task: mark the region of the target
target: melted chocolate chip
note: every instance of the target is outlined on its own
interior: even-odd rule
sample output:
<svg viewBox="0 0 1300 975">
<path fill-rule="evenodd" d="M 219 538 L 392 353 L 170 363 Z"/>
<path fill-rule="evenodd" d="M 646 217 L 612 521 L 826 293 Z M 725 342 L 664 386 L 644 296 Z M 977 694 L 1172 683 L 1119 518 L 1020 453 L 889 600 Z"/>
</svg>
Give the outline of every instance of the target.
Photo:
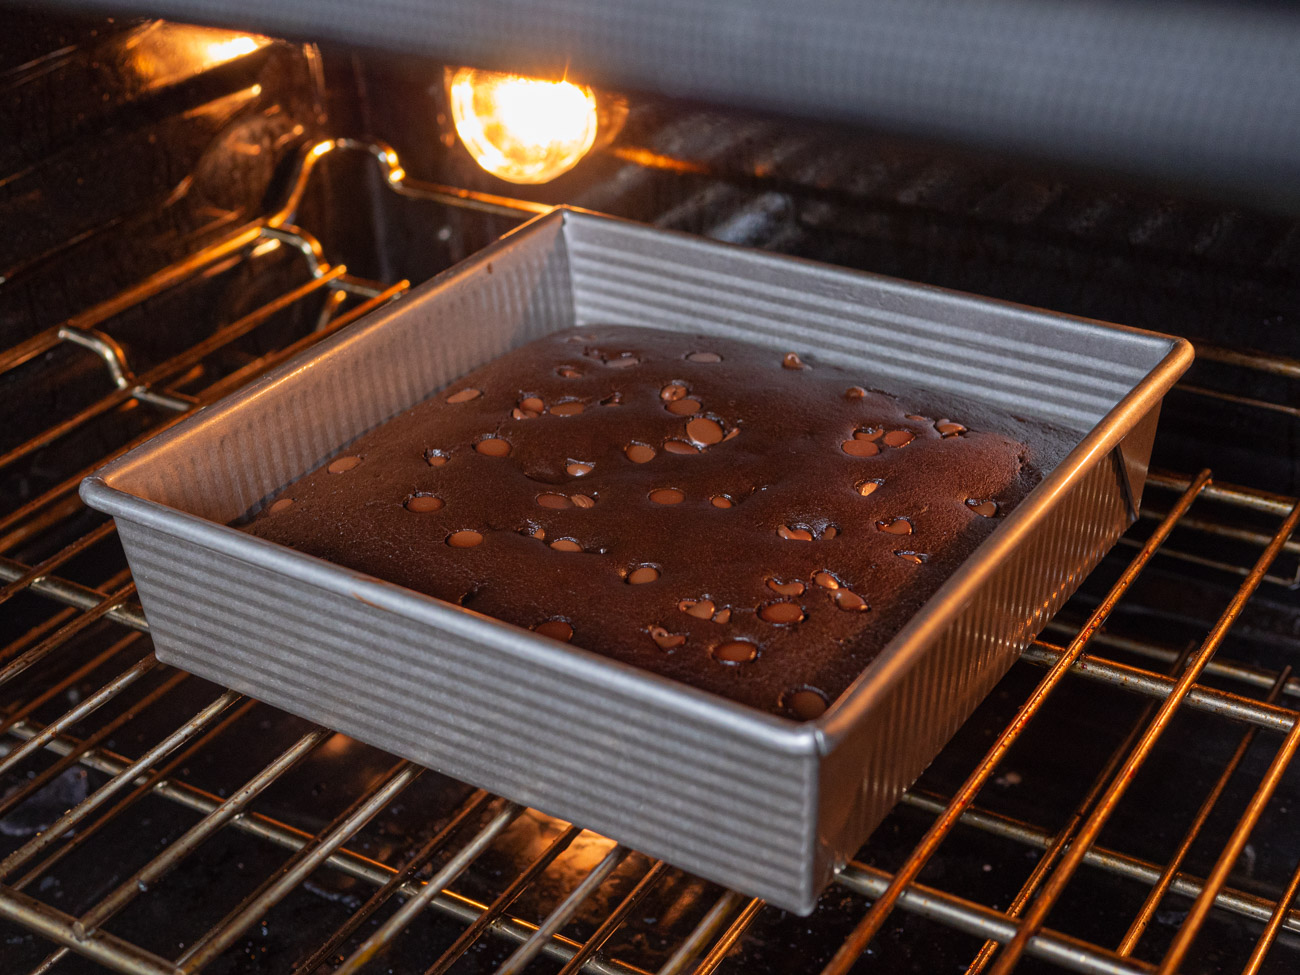
<svg viewBox="0 0 1300 975">
<path fill-rule="evenodd" d="M 585 410 L 585 406 L 582 402 L 571 400 L 558 403 L 550 407 L 549 413 L 554 416 L 573 416 L 581 414 Z"/>
<path fill-rule="evenodd" d="M 425 459 L 427 464 L 432 467 L 437 467 L 445 465 L 448 461 L 448 456 L 445 452 L 435 449 L 431 449 L 425 452 Z"/>
<path fill-rule="evenodd" d="M 800 621 L 805 617 L 802 609 L 797 603 L 782 601 L 762 605 L 758 611 L 759 617 L 765 621 L 776 624 L 787 624 Z"/>
<path fill-rule="evenodd" d="M 965 503 L 969 508 L 977 514 L 986 518 L 991 518 L 997 515 L 998 509 L 996 502 L 989 500 L 985 500 L 967 499 Z"/>
<path fill-rule="evenodd" d="M 923 554 L 914 552 L 902 551 L 896 551 L 894 554 L 903 560 L 917 564 L 921 564 L 925 562 L 927 557 Z"/>
<path fill-rule="evenodd" d="M 560 538 L 552 541 L 548 546 L 557 551 L 570 553 L 583 551 L 582 545 L 575 540 L 570 538 Z"/>
<path fill-rule="evenodd" d="M 712 618 L 716 608 L 714 603 L 710 600 L 705 599 L 699 600 L 690 600 L 684 599 L 678 602 L 678 609 L 694 617 L 707 620 Z"/>
<path fill-rule="evenodd" d="M 444 506 L 443 500 L 433 495 L 421 494 L 410 496 L 403 506 L 409 511 L 419 513 L 438 511 Z"/>
<path fill-rule="evenodd" d="M 704 417 L 698 417 L 689 421 L 686 426 L 686 432 L 695 442 L 706 445 L 711 445 L 722 442 L 724 436 L 724 431 L 722 426 L 714 420 Z"/>
<path fill-rule="evenodd" d="M 687 355 L 686 359 L 693 362 L 704 363 L 715 363 L 723 361 L 723 357 L 715 352 L 701 351 L 703 352 L 693 352 Z"/>
<path fill-rule="evenodd" d="M 360 456 L 348 456 L 336 459 L 329 464 L 327 470 L 329 474 L 341 474 L 352 470 L 358 466 L 361 462 Z"/>
<path fill-rule="evenodd" d="M 475 447 L 476 452 L 490 457 L 503 457 L 508 456 L 511 450 L 511 444 L 502 438 L 488 437 L 476 442 Z"/>
<path fill-rule="evenodd" d="M 878 521 L 876 524 L 877 529 L 883 532 L 896 535 L 907 535 L 911 534 L 913 529 L 910 521 L 904 518 L 895 518 L 891 519 Z"/>
<path fill-rule="evenodd" d="M 865 600 L 852 591 L 845 589 L 840 589 L 832 593 L 832 598 L 837 608 L 845 611 L 856 612 L 868 611 L 869 607 Z"/>
<path fill-rule="evenodd" d="M 782 538 L 790 540 L 809 541 L 813 541 L 813 534 L 807 529 L 782 525 L 778 527 L 777 534 Z"/>
<path fill-rule="evenodd" d="M 456 404 L 468 402 L 477 398 L 482 394 L 480 389 L 468 387 L 450 395 L 446 398 L 446 402 Z"/>
<path fill-rule="evenodd" d="M 905 446 L 910 443 L 915 439 L 915 434 L 910 431 L 902 430 L 893 430 L 885 434 L 882 441 L 889 446 L 897 448 Z"/>
<path fill-rule="evenodd" d="M 670 413 L 680 416 L 688 416 L 699 412 L 702 407 L 702 402 L 696 398 L 685 397 L 668 402 L 665 407 Z"/>
<path fill-rule="evenodd" d="M 838 579 L 830 572 L 823 570 L 816 573 L 813 578 L 814 583 L 820 587 L 832 590 L 838 590 L 841 585 Z"/>
<path fill-rule="evenodd" d="M 731 640 L 715 645 L 710 653 L 714 659 L 720 662 L 733 665 L 748 662 L 754 660 L 758 653 L 758 648 L 754 643 L 744 640 Z"/>
<path fill-rule="evenodd" d="M 935 425 L 935 430 L 945 438 L 959 435 L 967 430 L 962 424 L 947 420 L 938 420 Z"/>
<path fill-rule="evenodd" d="M 595 499 L 589 496 L 582 494 L 575 494 L 570 497 L 576 507 L 587 509 L 594 507 L 596 503 Z"/>
<path fill-rule="evenodd" d="M 591 472 L 594 468 L 593 464 L 576 461 L 571 461 L 566 464 L 565 470 L 571 477 L 581 477 Z"/>
<path fill-rule="evenodd" d="M 829 706 L 825 695 L 820 690 L 809 687 L 801 687 L 788 692 L 782 697 L 781 705 L 791 716 L 801 721 L 811 721 L 821 716 Z"/>
<path fill-rule="evenodd" d="M 655 449 L 647 445 L 639 443 L 628 444 L 624 451 L 629 460 L 639 464 L 648 462 L 654 458 L 656 454 Z"/>
<path fill-rule="evenodd" d="M 677 454 L 695 454 L 699 453 L 699 448 L 692 444 L 681 440 L 672 439 L 664 442 L 663 447 L 665 452 Z"/>
<path fill-rule="evenodd" d="M 879 455 L 880 449 L 874 442 L 858 439 L 845 440 L 841 445 L 842 451 L 851 456 L 864 458 Z"/>
<path fill-rule="evenodd" d="M 537 496 L 536 501 L 541 507 L 553 509 L 565 509 L 573 506 L 573 502 L 565 495 L 553 493 L 544 493 Z"/>
<path fill-rule="evenodd" d="M 725 495 L 716 495 L 710 498 L 711 505 L 717 508 L 724 509 L 728 509 L 734 506 L 732 499 Z"/>
<path fill-rule="evenodd" d="M 655 504 L 666 505 L 673 505 L 681 503 L 685 498 L 685 494 L 680 490 L 673 488 L 663 488 L 651 491 L 648 496 L 649 500 Z"/>
<path fill-rule="evenodd" d="M 556 369 L 556 374 L 563 378 L 577 378 L 582 375 L 581 371 L 571 366 L 562 366 Z"/>
<path fill-rule="evenodd" d="M 659 578 L 660 574 L 659 570 L 653 566 L 642 566 L 629 571 L 626 577 L 626 582 L 630 584 L 636 585 L 648 583 L 655 581 Z"/>
<path fill-rule="evenodd" d="M 539 414 L 545 410 L 545 403 L 541 398 L 534 396 L 529 396 L 520 400 L 518 405 L 521 410 Z"/>
<path fill-rule="evenodd" d="M 767 586 L 774 591 L 781 595 L 788 596 L 798 596 L 803 594 L 805 590 L 804 584 L 799 581 L 784 583 L 779 582 L 775 579 L 767 579 Z"/>
<path fill-rule="evenodd" d="M 730 621 L 732 612 L 730 608 L 725 608 L 715 613 L 712 619 L 713 623 L 725 624 Z"/>
<path fill-rule="evenodd" d="M 294 502 L 292 498 L 282 498 L 273 502 L 267 510 L 269 514 L 278 514 L 291 507 Z"/>
<path fill-rule="evenodd" d="M 782 366 L 787 369 L 797 370 L 805 368 L 805 364 L 796 353 L 790 352 L 783 357 Z"/>
<path fill-rule="evenodd" d="M 662 388 L 660 392 L 660 398 L 665 402 L 675 402 L 687 396 L 688 390 L 686 386 L 676 383 L 670 383 Z"/>
<path fill-rule="evenodd" d="M 461 530 L 451 533 L 446 540 L 448 545 L 454 548 L 470 548 L 479 545 L 484 539 L 483 533 L 473 530 Z"/>
<path fill-rule="evenodd" d="M 855 485 L 855 489 L 861 496 L 865 497 L 871 495 L 884 483 L 880 480 L 867 479 Z"/>
<path fill-rule="evenodd" d="M 859 400 L 864 398 L 867 394 L 867 390 L 860 386 L 850 386 L 845 392 L 844 397 L 851 400 Z"/>
<path fill-rule="evenodd" d="M 573 628 L 567 621 L 560 619 L 553 619 L 537 624 L 533 629 L 537 634 L 566 643 L 570 641 L 573 635 Z"/>
<path fill-rule="evenodd" d="M 671 633 L 662 626 L 650 626 L 647 630 L 656 644 L 662 649 L 667 650 L 676 648 L 686 643 L 687 635 Z"/>
</svg>

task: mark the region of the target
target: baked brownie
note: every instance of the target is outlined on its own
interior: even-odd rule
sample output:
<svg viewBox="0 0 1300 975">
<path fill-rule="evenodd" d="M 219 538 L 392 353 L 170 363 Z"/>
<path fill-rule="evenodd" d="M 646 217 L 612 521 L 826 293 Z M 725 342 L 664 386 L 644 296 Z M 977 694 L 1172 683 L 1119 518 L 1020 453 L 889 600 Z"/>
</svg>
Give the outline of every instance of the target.
<svg viewBox="0 0 1300 975">
<path fill-rule="evenodd" d="M 1024 431 L 1023 422 L 976 407 L 935 409 L 932 394 L 892 394 L 865 389 L 845 369 L 737 342 L 641 328 L 609 327 L 557 333 L 512 351 L 367 434 L 288 488 L 245 527 L 253 534 L 758 708 L 802 719 L 814 718 L 843 690 L 1040 477 L 1032 450 L 1004 431 Z"/>
</svg>

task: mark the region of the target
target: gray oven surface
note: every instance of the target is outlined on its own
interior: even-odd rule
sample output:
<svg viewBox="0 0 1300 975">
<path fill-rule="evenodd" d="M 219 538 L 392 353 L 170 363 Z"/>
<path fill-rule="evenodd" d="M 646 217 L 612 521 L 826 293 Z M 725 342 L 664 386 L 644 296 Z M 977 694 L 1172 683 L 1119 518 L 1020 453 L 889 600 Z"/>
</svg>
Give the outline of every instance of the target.
<svg viewBox="0 0 1300 975">
<path fill-rule="evenodd" d="M 485 176 L 443 135 L 427 63 L 144 20 L 61 19 L 13 10 L 0 53 L 0 123 L 13 135 L 0 149 L 6 237 L 0 242 L 0 931 L 0 970 L 20 972 L 749 972 L 1288 972 L 1300 966 L 1296 771 L 1300 557 L 1300 368 L 1291 329 L 1300 298 L 1300 223 L 1283 215 L 1011 160 L 630 94 L 627 125 L 617 140 L 550 185 L 514 188 Z M 321 342 L 559 202 L 805 258 L 1183 336 L 1197 345 L 1198 363 L 1167 395 L 1140 517 L 803 918 L 680 871 L 573 823 L 501 799 L 158 662 L 113 523 L 78 502 L 82 476 Z"/>
</svg>

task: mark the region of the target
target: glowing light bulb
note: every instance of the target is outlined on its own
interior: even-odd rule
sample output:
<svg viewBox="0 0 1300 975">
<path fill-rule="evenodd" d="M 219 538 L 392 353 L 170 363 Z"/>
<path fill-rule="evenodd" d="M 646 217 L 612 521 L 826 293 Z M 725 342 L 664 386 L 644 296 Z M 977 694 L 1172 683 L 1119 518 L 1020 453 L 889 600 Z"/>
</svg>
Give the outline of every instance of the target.
<svg viewBox="0 0 1300 975">
<path fill-rule="evenodd" d="M 514 183 L 544 183 L 574 167 L 594 145 L 598 126 L 597 100 L 591 89 L 565 81 L 552 81 L 461 67 L 452 72 L 447 86 L 453 123 L 462 142 L 479 165 L 497 177 Z"/>
</svg>

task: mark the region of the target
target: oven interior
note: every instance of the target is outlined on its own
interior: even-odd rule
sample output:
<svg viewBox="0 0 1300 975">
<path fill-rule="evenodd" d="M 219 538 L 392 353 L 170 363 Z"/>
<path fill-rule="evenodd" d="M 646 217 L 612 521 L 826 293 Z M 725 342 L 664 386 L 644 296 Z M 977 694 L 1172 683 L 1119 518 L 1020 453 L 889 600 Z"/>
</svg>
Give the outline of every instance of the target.
<svg viewBox="0 0 1300 975">
<path fill-rule="evenodd" d="M 150 20 L 58 16 L 10 8 L 0 38 L 0 209 L 8 232 L 0 240 L 0 955 L 4 972 L 709 972 L 1293 972 L 1300 964 L 1296 829 L 1300 616 L 1300 540 L 1292 540 L 1300 491 L 1300 220 L 1205 192 L 892 136 L 629 93 L 621 131 L 571 171 L 544 185 L 509 185 L 481 171 L 449 129 L 441 67 L 424 61 Z M 513 805 L 157 663 L 111 523 L 80 505 L 75 489 L 83 474 L 409 289 L 557 202 L 764 249 L 1188 337 L 1199 360 L 1166 402 L 1141 518 L 803 919 L 719 888 L 572 825 Z"/>
</svg>

